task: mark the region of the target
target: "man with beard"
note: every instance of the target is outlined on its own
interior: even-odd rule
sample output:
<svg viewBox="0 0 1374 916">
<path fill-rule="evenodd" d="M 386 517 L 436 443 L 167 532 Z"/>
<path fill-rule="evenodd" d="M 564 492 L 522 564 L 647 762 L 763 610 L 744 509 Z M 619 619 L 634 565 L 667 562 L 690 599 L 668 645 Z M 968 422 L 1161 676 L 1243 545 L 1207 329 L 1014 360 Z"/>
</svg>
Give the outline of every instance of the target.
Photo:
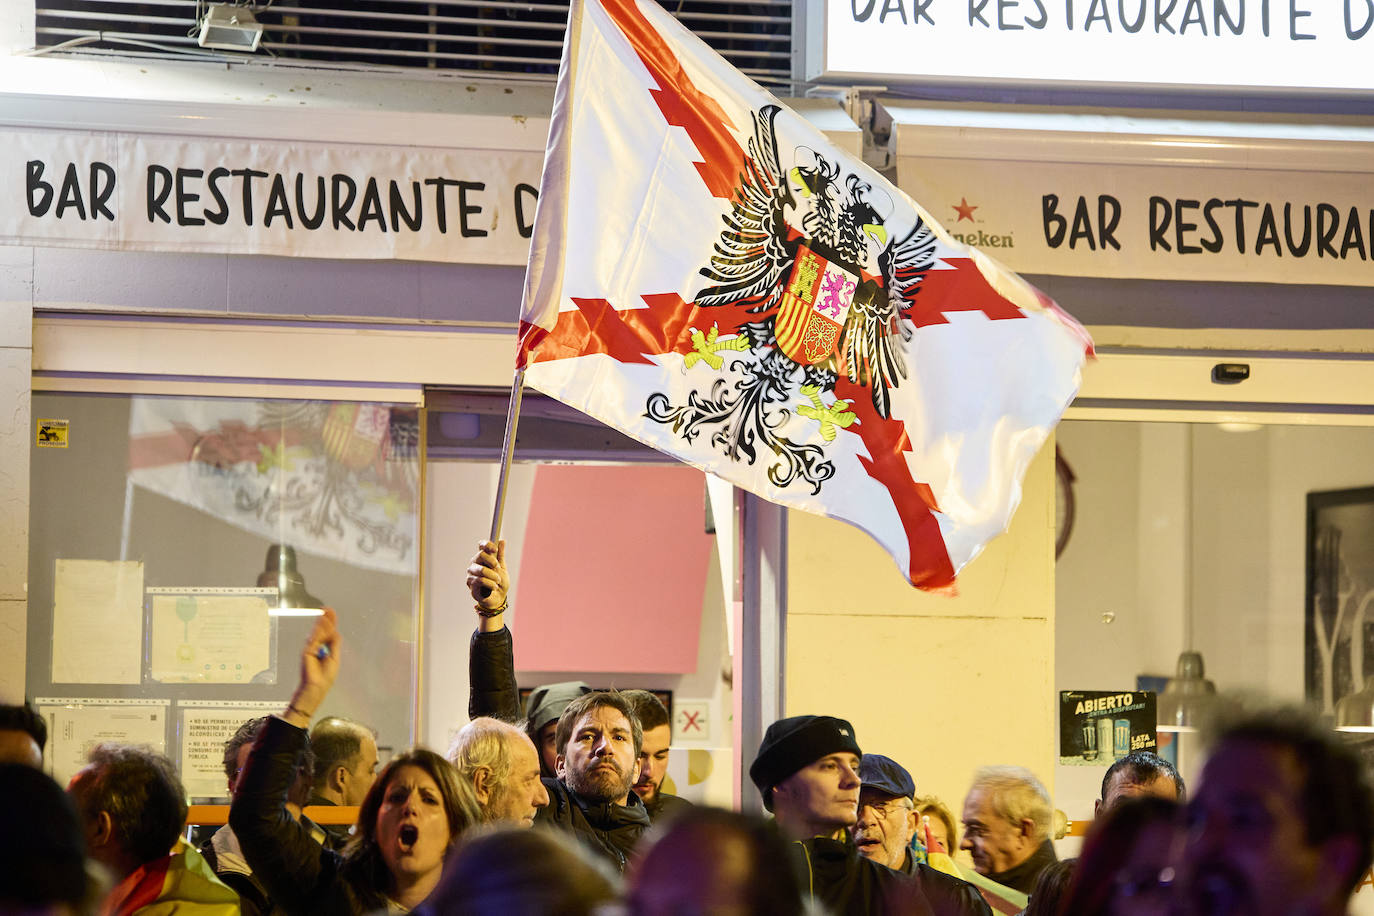
<svg viewBox="0 0 1374 916">
<path fill-rule="evenodd" d="M 1190 916 L 1279 916 L 1285 914 L 1336 916 L 1347 913 L 1352 894 L 1368 870 L 1374 848 L 1374 804 L 1359 756 L 1302 710 L 1272 709 L 1249 713 L 1222 727 L 1201 775 L 1200 788 L 1187 810 L 1188 840 L 1177 869 L 1183 911 Z"/>
<path fill-rule="evenodd" d="M 637 762 L 637 776 L 632 788 L 644 803 L 652 820 L 656 822 L 672 817 L 691 807 L 691 802 L 661 790 L 667 774 L 671 739 L 671 727 L 667 710 L 657 696 L 647 690 L 629 690 L 622 693 L 630 703 L 641 726 L 643 738 Z"/>
<path fill-rule="evenodd" d="M 630 789 L 637 773 L 637 762 L 643 735 L 630 703 L 616 691 L 597 691 L 580 697 L 569 705 L 559 720 L 556 733 L 558 752 L 556 762 L 557 778 L 542 780 L 551 801 L 536 814 L 535 824 L 569 831 L 621 871 L 650 821 L 645 805 Z"/>
</svg>

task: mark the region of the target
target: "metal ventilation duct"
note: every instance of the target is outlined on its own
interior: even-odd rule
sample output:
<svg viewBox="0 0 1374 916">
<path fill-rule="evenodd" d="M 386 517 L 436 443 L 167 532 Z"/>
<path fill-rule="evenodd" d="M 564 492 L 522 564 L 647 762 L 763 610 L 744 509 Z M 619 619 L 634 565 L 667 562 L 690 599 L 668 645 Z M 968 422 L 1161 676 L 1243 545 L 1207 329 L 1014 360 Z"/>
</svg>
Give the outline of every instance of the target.
<svg viewBox="0 0 1374 916">
<path fill-rule="evenodd" d="M 556 75 L 568 11 L 566 0 L 470 0 L 466 2 L 420 2 L 416 0 L 305 0 L 301 2 L 248 5 L 264 32 L 257 55 L 292 63 L 429 69 L 483 77 L 552 80 Z M 162 56 L 206 55 L 197 45 L 198 24 L 208 5 L 202 0 L 37 0 L 36 33 L 39 48 L 65 44 L 134 55 Z M 681 0 L 669 7 L 676 17 L 744 73 L 773 88 L 791 82 L 793 34 L 792 0 L 756 0 L 746 3 L 727 0 Z"/>
</svg>

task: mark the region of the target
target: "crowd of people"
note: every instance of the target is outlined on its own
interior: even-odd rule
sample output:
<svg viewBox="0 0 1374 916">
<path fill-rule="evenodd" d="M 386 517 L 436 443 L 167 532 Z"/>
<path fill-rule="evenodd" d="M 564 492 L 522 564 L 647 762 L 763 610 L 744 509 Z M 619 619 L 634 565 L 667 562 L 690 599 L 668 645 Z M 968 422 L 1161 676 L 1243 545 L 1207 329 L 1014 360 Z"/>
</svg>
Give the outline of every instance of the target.
<svg viewBox="0 0 1374 916">
<path fill-rule="evenodd" d="M 789 716 L 769 726 L 748 768 L 768 817 L 692 805 L 664 790 L 671 730 L 666 708 L 650 691 L 597 691 L 576 681 L 533 690 L 522 715 L 514 675 L 513 637 L 504 622 L 509 582 L 500 545 L 486 543 L 468 572 L 478 623 L 470 649 L 470 718 L 444 754 L 416 747 L 379 765 L 375 733 L 363 723 L 320 715 L 341 666 L 341 637 L 333 610 L 319 616 L 301 653 L 299 685 L 281 713 L 245 721 L 223 748 L 229 820 L 196 848 L 185 839 L 186 798 L 171 761 L 144 748 L 101 744 L 64 791 L 38 770 L 47 740 L 45 722 L 25 706 L 0 710 L 0 913 L 135 914 L 560 914 L 901 914 L 975 916 L 1022 911 L 1029 916 L 1343 914 L 1374 857 L 1374 804 L 1359 755 L 1302 711 L 1274 709 L 1238 715 L 1220 727 L 1194 793 L 1167 761 L 1149 752 L 1131 753 L 1108 768 L 1081 856 L 1060 862 L 1053 846 L 1055 810 L 1042 783 L 1024 767 L 996 766 L 977 770 L 957 820 L 939 799 L 920 795 L 910 771 L 891 757 L 865 752 L 848 720 L 822 714 Z M 357 806 L 353 827 L 315 824 L 304 812 L 309 806 Z"/>
</svg>

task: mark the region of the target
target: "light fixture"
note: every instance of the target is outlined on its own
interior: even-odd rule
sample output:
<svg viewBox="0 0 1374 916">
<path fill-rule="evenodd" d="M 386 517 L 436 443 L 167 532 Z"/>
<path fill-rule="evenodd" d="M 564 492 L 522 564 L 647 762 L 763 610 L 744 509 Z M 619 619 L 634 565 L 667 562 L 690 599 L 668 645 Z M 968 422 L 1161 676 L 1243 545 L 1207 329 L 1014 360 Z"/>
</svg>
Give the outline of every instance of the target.
<svg viewBox="0 0 1374 916">
<path fill-rule="evenodd" d="M 296 568 L 296 555 L 293 546 L 273 544 L 268 550 L 264 571 L 258 575 L 257 586 L 264 588 L 276 588 L 278 596 L 274 606 L 269 606 L 269 616 L 318 616 L 322 614 L 322 601 L 307 592 L 303 578 Z"/>
<path fill-rule="evenodd" d="M 1159 731 L 1168 732 L 1195 731 L 1215 700 L 1216 691 L 1215 684 L 1205 677 L 1205 669 L 1201 653 L 1194 651 L 1184 651 L 1179 656 L 1175 676 L 1167 681 L 1164 690 L 1157 696 L 1157 719 Z"/>
<path fill-rule="evenodd" d="M 1334 726 L 1337 731 L 1370 733 L 1374 731 L 1374 675 L 1366 680 L 1364 687 L 1340 699 L 1336 704 Z"/>
<path fill-rule="evenodd" d="M 258 48 L 264 28 L 258 23 L 249 7 L 225 4 L 210 4 L 200 21 L 198 44 L 204 48 L 237 51 L 255 52 Z"/>
</svg>

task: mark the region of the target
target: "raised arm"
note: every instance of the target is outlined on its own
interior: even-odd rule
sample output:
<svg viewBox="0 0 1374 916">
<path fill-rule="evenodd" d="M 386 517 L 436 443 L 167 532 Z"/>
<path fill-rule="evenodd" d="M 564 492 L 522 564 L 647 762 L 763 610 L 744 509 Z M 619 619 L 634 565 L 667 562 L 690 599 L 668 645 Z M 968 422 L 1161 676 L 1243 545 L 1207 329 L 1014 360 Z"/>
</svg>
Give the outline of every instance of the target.
<svg viewBox="0 0 1374 916">
<path fill-rule="evenodd" d="M 520 719 L 518 692 L 514 675 L 513 640 L 504 620 L 504 613 L 508 606 L 509 576 L 504 561 L 505 541 L 480 543 L 478 552 L 468 570 L 467 584 L 474 600 L 477 625 L 470 644 L 470 686 L 469 717 L 489 716 L 515 723 Z"/>
<path fill-rule="evenodd" d="M 302 756 L 308 744 L 308 726 L 336 678 L 339 665 L 339 640 L 334 611 L 327 608 L 317 621 L 302 651 L 300 681 L 284 713 L 270 717 L 254 745 L 236 786 L 228 821 L 255 876 L 260 880 L 276 904 L 287 912 L 327 912 L 329 905 L 342 890 L 338 878 L 341 856 L 322 847 L 285 807 Z"/>
</svg>

